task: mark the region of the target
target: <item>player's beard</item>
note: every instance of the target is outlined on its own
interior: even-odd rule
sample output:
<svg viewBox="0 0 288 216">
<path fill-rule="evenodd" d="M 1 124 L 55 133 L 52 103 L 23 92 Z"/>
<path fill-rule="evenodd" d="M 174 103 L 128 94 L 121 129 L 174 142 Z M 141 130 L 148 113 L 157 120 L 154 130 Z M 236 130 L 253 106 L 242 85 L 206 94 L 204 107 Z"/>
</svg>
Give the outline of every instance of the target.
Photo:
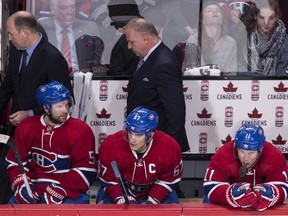
<svg viewBox="0 0 288 216">
<path fill-rule="evenodd" d="M 59 116 L 54 117 L 53 114 L 49 114 L 51 115 L 48 115 L 49 120 L 55 124 L 62 124 L 66 122 L 68 114 L 63 114 Z"/>
</svg>

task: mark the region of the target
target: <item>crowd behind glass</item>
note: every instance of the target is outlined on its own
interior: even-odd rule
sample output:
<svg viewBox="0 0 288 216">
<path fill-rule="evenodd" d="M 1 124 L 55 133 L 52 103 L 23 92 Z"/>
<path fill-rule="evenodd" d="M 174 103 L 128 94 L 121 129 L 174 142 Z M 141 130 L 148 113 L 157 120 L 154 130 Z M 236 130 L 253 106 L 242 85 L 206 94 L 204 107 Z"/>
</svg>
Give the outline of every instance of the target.
<svg viewBox="0 0 288 216">
<path fill-rule="evenodd" d="M 199 72 L 203 65 L 213 69 L 218 69 L 221 75 L 236 76 L 288 76 L 288 42 L 285 17 L 282 10 L 287 3 L 280 0 L 241 0 L 237 1 L 231 0 L 183 0 L 179 1 L 167 0 L 136 0 L 138 12 L 129 11 L 127 16 L 141 16 L 152 21 L 156 27 L 162 40 L 177 56 L 182 67 L 183 75 L 189 75 L 189 71 Z M 80 20 L 88 20 L 94 23 L 96 31 L 94 38 L 82 38 L 89 33 L 84 32 L 80 42 L 80 46 L 88 46 L 89 41 L 98 47 L 98 53 L 102 57 L 93 57 L 85 62 L 84 67 L 76 67 L 74 71 L 92 72 L 96 76 L 116 76 L 120 75 L 110 71 L 111 53 L 116 43 L 121 37 L 121 27 L 112 24 L 115 20 L 128 19 L 122 8 L 135 1 L 130 1 L 122 7 L 118 7 L 118 13 L 112 6 L 125 3 L 115 0 L 87 0 L 77 1 L 71 0 L 75 5 L 75 17 Z M 48 32 L 45 20 L 55 16 L 51 11 L 50 1 L 35 1 L 35 16 Z M 75 43 L 72 47 L 72 57 L 74 48 L 74 55 L 80 56 L 87 51 L 79 49 L 79 38 L 74 38 Z M 95 37 L 100 38 L 102 42 L 95 42 Z M 129 73 L 122 73 L 123 76 L 129 76 Z M 85 25 L 89 29 L 90 33 L 91 25 Z M 71 10 L 71 8 L 61 8 L 65 10 Z M 48 34 L 48 40 L 51 41 Z"/>
</svg>

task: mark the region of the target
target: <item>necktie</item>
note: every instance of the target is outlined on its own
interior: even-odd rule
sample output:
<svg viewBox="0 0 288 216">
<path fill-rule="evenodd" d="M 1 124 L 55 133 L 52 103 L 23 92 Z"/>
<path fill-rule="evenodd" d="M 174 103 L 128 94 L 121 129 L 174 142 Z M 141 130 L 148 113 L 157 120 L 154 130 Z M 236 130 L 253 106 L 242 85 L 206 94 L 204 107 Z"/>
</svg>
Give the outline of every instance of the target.
<svg viewBox="0 0 288 216">
<path fill-rule="evenodd" d="M 71 59 L 71 53 L 70 44 L 68 36 L 68 31 L 67 29 L 63 29 L 62 32 L 62 41 L 61 52 L 64 57 L 66 60 L 68 64 L 69 71 L 69 75 L 70 75 L 72 66 Z"/>
<path fill-rule="evenodd" d="M 144 62 L 144 57 L 141 57 L 137 65 L 137 67 L 134 74 L 135 75 Z"/>
<path fill-rule="evenodd" d="M 21 82 L 21 78 L 22 76 L 24 71 L 25 71 L 27 64 L 27 58 L 28 54 L 25 49 L 23 52 L 22 50 L 22 60 L 20 69 L 19 74 L 19 79 Z"/>
</svg>

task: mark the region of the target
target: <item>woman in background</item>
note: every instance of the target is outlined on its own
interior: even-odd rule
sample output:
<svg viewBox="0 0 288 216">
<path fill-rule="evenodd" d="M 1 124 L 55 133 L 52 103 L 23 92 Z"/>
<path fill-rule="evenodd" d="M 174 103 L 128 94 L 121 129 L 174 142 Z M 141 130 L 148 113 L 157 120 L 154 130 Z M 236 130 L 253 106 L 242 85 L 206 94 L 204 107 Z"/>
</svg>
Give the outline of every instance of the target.
<svg viewBox="0 0 288 216">
<path fill-rule="evenodd" d="M 226 26 L 226 21 L 224 18 L 220 8 L 216 2 L 211 1 L 204 5 L 203 9 L 202 18 L 202 25 L 198 26 L 203 29 L 199 39 L 193 35 L 192 35 L 187 39 L 185 53 L 185 57 L 183 65 L 184 69 L 191 67 L 187 64 L 191 58 L 197 61 L 196 65 L 192 66 L 200 66 L 208 64 L 217 64 L 221 71 L 222 72 L 237 72 L 237 47 L 236 42 L 231 36 L 227 35 Z M 199 62 L 199 58 L 196 56 L 199 56 L 199 50 L 201 51 L 201 62 Z M 198 49 L 196 52 L 190 49 L 195 49 L 195 44 Z M 197 43 L 201 40 L 201 45 Z"/>
<path fill-rule="evenodd" d="M 258 0 L 253 7 L 249 10 L 248 14 L 244 15 L 241 19 L 246 26 L 247 33 L 248 37 L 248 41 L 247 52 L 244 53 L 244 57 L 245 57 L 248 64 L 248 70 L 250 73 L 267 76 L 280 76 L 287 75 L 288 57 L 288 39 L 285 25 L 279 18 L 280 13 L 279 8 L 279 3 L 275 0 Z"/>
</svg>

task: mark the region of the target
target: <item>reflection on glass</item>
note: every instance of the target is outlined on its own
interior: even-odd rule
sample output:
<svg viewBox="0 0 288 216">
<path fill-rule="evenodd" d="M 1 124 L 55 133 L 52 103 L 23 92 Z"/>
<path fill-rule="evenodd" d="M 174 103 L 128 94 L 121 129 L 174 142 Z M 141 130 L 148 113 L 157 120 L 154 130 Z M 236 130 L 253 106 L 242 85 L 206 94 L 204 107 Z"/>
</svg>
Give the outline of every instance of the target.
<svg viewBox="0 0 288 216">
<path fill-rule="evenodd" d="M 102 69 L 107 72 L 107 68 L 110 64 L 112 50 L 118 47 L 119 41 L 124 40 L 114 23 L 113 19 L 119 20 L 127 18 L 133 10 L 125 10 L 134 4 L 138 7 L 140 16 L 150 20 L 157 26 L 162 41 L 177 55 L 183 70 L 202 66 L 208 64 L 217 64 L 222 72 L 233 75 L 237 73 L 241 76 L 248 75 L 281 76 L 286 75 L 287 63 L 286 54 L 288 45 L 285 25 L 279 19 L 279 7 L 276 0 L 243 0 L 239 1 L 231 0 L 160 0 L 127 0 L 123 1 L 115 0 L 54 0 L 50 1 L 42 0 L 34 0 L 35 14 L 47 32 L 49 41 L 61 51 L 61 32 L 63 25 L 69 27 L 68 36 L 71 48 L 71 70 L 74 72 L 78 70 L 92 70 L 93 66 L 98 65 L 106 66 Z M 111 76 L 125 75 L 130 74 L 121 70 L 111 74 Z M 265 28 L 269 31 L 266 37 L 262 35 Z M 107 6 L 113 6 L 112 13 Z M 93 37 L 82 38 L 85 34 Z M 121 58 L 125 58 L 125 52 Z"/>
<path fill-rule="evenodd" d="M 201 21 L 200 30 L 201 34 L 199 35 L 201 43 L 199 45 L 198 35 L 191 35 L 187 40 L 185 54 L 185 64 L 189 63 L 191 59 L 191 53 L 196 53 L 191 51 L 192 47 L 195 51 L 195 46 L 194 47 L 192 45 L 196 45 L 200 51 L 201 55 L 200 62 L 198 60 L 197 67 L 209 64 L 218 65 L 222 73 L 223 72 L 237 72 L 237 46 L 236 42 L 232 37 L 227 34 L 227 22 L 225 19 L 219 6 L 216 2 L 208 2 L 203 5 L 202 19 Z M 190 65 L 185 65 L 184 68 L 190 68 Z M 193 56 L 192 59 L 197 59 L 197 56 Z"/>
<path fill-rule="evenodd" d="M 100 33 L 97 26 L 95 22 L 80 19 L 76 17 L 76 0 L 51 0 L 50 5 L 50 14 L 44 18 L 43 12 L 41 15 L 42 17 L 38 19 L 39 22 L 45 30 L 47 34 L 49 41 L 56 47 L 60 50 L 67 61 L 71 74 L 77 71 L 92 71 L 93 66 L 101 63 L 101 57 L 103 52 L 104 46 L 102 39 L 100 37 Z"/>
</svg>

